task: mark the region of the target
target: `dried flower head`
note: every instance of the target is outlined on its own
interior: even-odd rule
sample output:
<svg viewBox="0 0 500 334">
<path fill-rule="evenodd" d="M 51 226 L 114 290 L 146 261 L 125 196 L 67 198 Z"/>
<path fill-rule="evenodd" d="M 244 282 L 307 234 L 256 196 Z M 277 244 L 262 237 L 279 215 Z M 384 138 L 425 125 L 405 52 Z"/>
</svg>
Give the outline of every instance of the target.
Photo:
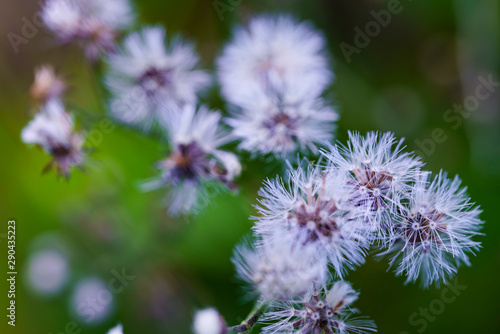
<svg viewBox="0 0 500 334">
<path fill-rule="evenodd" d="M 286 16 L 278 17 L 259 17 L 252 20 L 247 28 L 238 29 L 233 39 L 225 48 L 218 60 L 218 75 L 224 97 L 235 106 L 235 110 L 227 122 L 233 129 L 233 135 L 241 141 L 239 148 L 250 152 L 255 155 L 272 153 L 278 156 L 283 157 L 292 153 L 309 149 L 316 153 L 318 144 L 332 139 L 335 128 L 333 123 L 338 117 L 335 111 L 324 102 L 321 95 L 333 77 L 323 50 L 325 45 L 324 38 L 305 23 L 298 23 Z"/>
<path fill-rule="evenodd" d="M 97 59 L 103 51 L 105 52 L 113 49 L 115 45 L 115 39 L 118 32 L 128 27 L 133 21 L 133 16 L 131 7 L 128 0 L 108 0 L 104 1 L 96 0 L 47 0 L 42 9 L 41 17 L 47 28 L 57 35 L 61 43 L 78 42 L 83 45 L 87 57 L 93 60 Z"/>
<path fill-rule="evenodd" d="M 288 187 L 279 178 L 267 181 L 258 194 L 262 197 L 258 209 L 261 216 L 256 218 L 255 231 L 262 235 L 266 235 L 278 228 L 283 229 L 283 234 L 289 234 L 293 235 L 298 245 L 313 245 L 316 249 L 316 258 L 326 256 L 340 278 L 347 268 L 351 268 L 364 262 L 364 249 L 367 245 L 367 241 L 364 235 L 358 231 L 358 226 L 349 212 L 344 210 L 346 195 L 345 178 L 328 175 L 319 167 L 309 165 L 304 168 L 290 169 L 288 173 Z"/>
<path fill-rule="evenodd" d="M 350 309 L 350 305 L 358 298 L 358 293 L 354 291 L 349 283 L 342 281 L 336 281 L 329 290 L 317 290 L 299 301 L 279 301 L 274 303 L 273 310 L 265 314 L 261 321 L 267 325 L 262 329 L 264 334 L 278 333 L 282 334 L 287 333 L 319 333 L 331 334 L 366 333 L 376 331 L 376 327 L 373 321 L 363 317 L 357 317 L 351 318 L 352 313 L 357 310 Z"/>
<path fill-rule="evenodd" d="M 480 243 L 472 240 L 472 237 L 480 234 L 478 231 L 483 223 L 479 218 L 480 210 L 470 200 L 466 193 L 466 188 L 460 188 L 461 182 L 457 176 L 453 180 L 447 179 L 446 173 L 440 172 L 429 184 L 430 173 L 422 174 L 414 187 L 409 197 L 409 202 L 401 206 L 396 220 L 391 227 L 391 237 L 386 251 L 380 255 L 390 254 L 392 256 L 390 264 L 396 266 L 396 274 L 407 276 L 407 282 L 415 281 L 420 278 L 421 285 L 425 287 L 434 284 L 438 285 L 442 282 L 446 283 L 447 279 L 455 274 L 458 267 L 462 264 L 470 265 L 468 254 L 479 249 Z"/>
<path fill-rule="evenodd" d="M 53 99 L 45 104 L 42 108 L 22 131 L 21 136 L 22 141 L 28 144 L 36 144 L 43 148 L 46 152 L 52 156 L 51 162 L 47 165 L 46 170 L 54 166 L 59 174 L 68 176 L 71 168 L 83 165 L 85 155 L 82 148 L 84 140 L 83 135 L 75 132 L 73 119 L 72 115 L 66 112 L 61 101 Z"/>
<path fill-rule="evenodd" d="M 134 32 L 125 39 L 119 52 L 112 54 L 108 57 L 109 71 L 106 82 L 114 97 L 110 105 L 112 115 L 117 119 L 129 125 L 134 125 L 148 129 L 154 121 L 163 121 L 170 109 L 174 109 L 186 103 L 196 104 L 198 92 L 208 86 L 210 82 L 210 78 L 206 72 L 196 69 L 199 59 L 192 45 L 177 38 L 171 41 L 167 47 L 165 43 L 165 30 L 160 27 L 148 27 L 139 32 Z"/>
<path fill-rule="evenodd" d="M 234 190 L 235 186 L 233 180 L 241 173 L 241 166 L 237 158 L 234 154 L 218 149 L 222 145 L 231 140 L 219 126 L 221 115 L 217 112 L 212 112 L 202 106 L 197 111 L 194 105 L 185 105 L 183 108 L 169 113 L 165 125 L 172 149 L 167 158 L 156 164 L 161 171 L 161 179 L 149 184 L 148 188 L 155 188 L 161 186 L 171 186 L 171 191 L 168 211 L 172 214 L 186 213 L 195 208 L 199 201 L 204 195 L 207 183 L 224 185 L 228 188 Z"/>
<path fill-rule="evenodd" d="M 278 230 L 274 234 L 259 240 L 254 247 L 244 243 L 236 248 L 233 260 L 240 278 L 248 282 L 262 300 L 288 299 L 302 296 L 311 291 L 316 287 L 324 285 L 328 276 L 325 258 L 316 258 L 316 248 L 309 245 L 302 246 L 294 239 Z"/>
<path fill-rule="evenodd" d="M 334 123 L 338 117 L 334 109 L 326 105 L 321 98 L 311 98 L 300 99 L 296 96 L 286 99 L 278 95 L 261 94 L 257 95 L 240 110 L 234 112 L 226 121 L 232 128 L 232 133 L 240 142 L 238 147 L 255 155 L 265 155 L 271 153 L 280 157 L 291 156 L 294 152 L 310 150 L 316 154 L 318 145 L 330 141 L 333 137 L 335 128 Z"/>
<path fill-rule="evenodd" d="M 405 198 L 411 187 L 420 173 L 420 168 L 423 164 L 419 159 L 403 151 L 403 140 L 396 141 L 392 133 L 384 133 L 370 132 L 364 137 L 355 132 L 349 132 L 349 140 L 347 146 L 336 146 L 322 152 L 328 161 L 327 171 L 334 175 L 345 175 L 350 191 L 349 201 L 350 205 L 350 211 L 355 212 L 361 217 L 368 231 L 372 231 L 379 236 L 384 233 L 385 224 L 388 222 L 390 213 L 395 211 L 401 199 Z"/>
<path fill-rule="evenodd" d="M 243 105 L 252 100 L 255 91 L 280 91 L 289 86 L 294 86 L 296 94 L 303 90 L 307 90 L 309 95 L 316 97 L 320 95 L 333 78 L 333 74 L 328 67 L 328 62 L 324 52 L 325 46 L 325 38 L 306 23 L 299 23 L 287 16 L 261 16 L 251 20 L 247 28 L 240 28 L 236 31 L 232 40 L 224 49 L 223 54 L 217 59 L 218 75 L 224 97 L 230 102 L 236 105 Z M 308 84 L 299 85 L 304 79 Z"/>
</svg>

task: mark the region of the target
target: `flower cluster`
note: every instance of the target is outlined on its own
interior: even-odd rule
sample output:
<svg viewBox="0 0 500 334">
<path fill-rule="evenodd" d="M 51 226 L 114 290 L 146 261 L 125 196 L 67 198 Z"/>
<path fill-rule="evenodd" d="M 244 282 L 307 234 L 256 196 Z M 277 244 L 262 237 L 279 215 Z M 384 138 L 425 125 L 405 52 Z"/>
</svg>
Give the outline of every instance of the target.
<svg viewBox="0 0 500 334">
<path fill-rule="evenodd" d="M 194 211 L 207 196 L 207 188 L 216 188 L 220 185 L 235 190 L 234 178 L 241 172 L 241 166 L 235 154 L 220 150 L 220 146 L 234 140 L 239 140 L 239 148 L 250 152 L 254 155 L 272 153 L 280 158 L 306 148 L 318 154 L 318 145 L 332 139 L 337 115 L 321 96 L 334 77 L 329 67 L 324 37 L 306 23 L 300 23 L 287 16 L 264 16 L 253 19 L 247 28 L 240 28 L 217 60 L 218 76 L 224 97 L 235 107 L 234 113 L 224 120 L 219 112 L 208 112 L 203 104 L 201 93 L 211 85 L 212 80 L 208 72 L 198 68 L 199 58 L 193 45 L 179 37 L 167 39 L 165 28 L 153 25 L 130 33 L 120 41 L 121 33 L 131 26 L 134 16 L 128 0 L 92 1 L 66 0 L 48 0 L 42 8 L 42 17 L 46 27 L 65 43 L 74 42 L 84 46 L 87 57 L 95 61 L 102 60 L 106 68 L 103 80 L 110 96 L 107 106 L 113 119 L 146 132 L 155 130 L 165 133 L 171 147 L 166 159 L 160 161 L 157 165 L 161 172 L 161 179 L 145 184 L 145 190 L 168 186 L 171 190 L 168 195 L 168 211 L 172 215 Z M 34 100 L 43 101 L 61 95 L 65 88 L 64 81 L 57 77 L 51 68 L 43 67 L 37 73 L 32 89 Z M 81 160 L 63 163 L 64 166 L 81 165 Z M 228 124 L 232 130 L 226 133 L 221 123 Z"/>
<path fill-rule="evenodd" d="M 445 282 L 455 273 L 461 264 L 470 264 L 467 256 L 481 245 L 471 238 L 479 234 L 482 222 L 479 218 L 480 210 L 471 203 L 458 179 L 448 180 L 444 171 L 431 180 L 431 173 L 421 170 L 422 164 L 418 158 L 404 151 L 403 141 L 397 141 L 391 133 L 380 134 L 372 132 L 364 136 L 350 132 L 347 145 L 338 144 L 322 150 L 323 159 L 314 165 L 302 160 L 295 169 L 289 164 L 286 183 L 280 177 L 265 182 L 259 193 L 261 197 L 257 209 L 259 216 L 254 218 L 254 244 L 244 243 L 236 248 L 234 261 L 239 275 L 252 286 L 263 308 L 260 320 L 263 333 L 365 333 L 377 330 L 374 323 L 365 317 L 356 316 L 357 310 L 349 306 L 359 297 L 349 283 L 342 280 L 348 269 L 353 269 L 364 262 L 366 252 L 370 247 L 378 251 L 378 256 L 390 256 L 390 266 L 395 266 L 397 275 L 405 275 L 408 283 L 419 280 L 424 287 Z M 246 322 L 229 330 L 239 332 L 249 328 L 250 323 Z"/>
<path fill-rule="evenodd" d="M 261 198 L 254 230 L 259 239 L 278 235 L 293 239 L 296 245 L 314 246 L 316 258 L 325 258 L 337 276 L 341 278 L 345 271 L 363 263 L 367 248 L 373 247 L 379 250 L 379 255 L 391 255 L 390 264 L 397 266 L 396 272 L 407 276 L 408 282 L 421 278 L 421 284 L 425 287 L 447 281 L 461 263 L 469 264 L 467 254 L 478 249 L 479 243 L 472 240 L 473 236 L 478 235 L 482 222 L 479 218 L 480 210 L 471 203 L 457 177 L 452 181 L 446 178 L 446 173 L 442 172 L 431 181 L 429 172 L 421 171 L 422 164 L 419 159 L 404 151 L 402 141 L 397 141 L 391 133 L 380 134 L 372 132 L 363 137 L 356 133 L 350 133 L 348 145 L 336 145 L 322 151 L 325 161 L 315 166 L 302 166 L 288 171 L 288 182 L 284 183 L 280 178 L 266 181 L 259 193 Z"/>
<path fill-rule="evenodd" d="M 320 97 L 333 78 L 325 53 L 325 38 L 305 23 L 298 23 L 286 16 L 279 17 L 259 17 L 252 20 L 247 28 L 241 28 L 237 30 L 232 41 L 226 46 L 218 60 L 218 76 L 224 98 L 235 107 L 234 115 L 226 121 L 233 129 L 233 133 L 240 141 L 239 147 L 254 154 L 265 154 L 272 153 L 279 156 L 284 156 L 300 150 L 310 149 L 316 153 L 318 144 L 332 139 L 334 127 L 333 123 L 337 118 L 337 113 Z"/>
<path fill-rule="evenodd" d="M 83 45 L 87 57 L 106 66 L 104 82 L 110 94 L 108 109 L 114 120 L 145 132 L 159 131 L 168 141 L 169 151 L 156 165 L 160 175 L 144 185 L 145 190 L 168 187 L 168 212 L 172 215 L 194 212 L 211 195 L 210 190 L 237 189 L 235 181 L 242 169 L 238 156 L 221 148 L 236 139 L 240 149 L 255 155 L 273 155 L 281 159 L 306 150 L 322 156 L 315 164 L 299 159 L 296 167 L 289 162 L 285 177 L 266 180 L 259 192 L 258 216 L 254 217 L 253 240 L 237 246 L 233 260 L 239 276 L 250 285 L 259 302 L 255 312 L 240 325 L 229 327 L 215 308 L 204 309 L 195 315 L 193 329 L 196 334 L 221 334 L 250 331 L 257 323 L 264 334 L 321 333 L 330 334 L 365 333 L 377 331 L 373 321 L 355 314 L 359 312 L 351 306 L 359 294 L 344 279 L 348 272 L 363 264 L 369 250 L 374 249 L 379 257 L 389 257 L 389 265 L 408 282 L 419 282 L 425 287 L 446 283 L 481 245 L 472 238 L 481 234 L 480 211 L 468 197 L 457 176 L 450 181 L 444 171 L 433 177 L 418 157 L 404 151 L 403 140 L 397 140 L 392 133 L 371 132 L 364 136 L 350 131 L 347 144 L 330 145 L 338 115 L 323 96 L 334 78 L 325 50 L 325 38 L 306 23 L 300 23 L 287 16 L 263 16 L 252 19 L 246 27 L 239 28 L 217 59 L 217 76 L 223 96 L 232 110 L 228 118 L 206 107 L 202 92 L 213 83 L 209 73 L 198 68 L 199 58 L 192 44 L 179 38 L 167 39 L 165 28 L 158 26 L 141 28 L 120 40 L 120 34 L 131 25 L 134 17 L 128 0 L 47 0 L 42 9 L 43 23 L 63 42 L 76 42 Z M 53 68 L 45 66 L 37 69 L 31 93 L 40 110 L 20 134 L 23 142 L 38 145 L 52 157 L 49 167 L 54 166 L 60 174 L 68 176 L 72 167 L 81 167 L 84 162 L 84 136 L 75 130 L 73 116 L 65 110 L 61 97 L 66 88 L 65 81 L 56 75 Z M 122 334 L 120 325 L 111 330 L 109 334 Z"/>
<path fill-rule="evenodd" d="M 207 196 L 207 189 L 220 189 L 219 185 L 232 190 L 236 189 L 235 178 L 241 173 L 241 165 L 235 154 L 221 150 L 220 147 L 235 138 L 226 132 L 221 123 L 222 115 L 218 112 L 208 110 L 199 99 L 199 93 L 210 85 L 212 80 L 207 72 L 197 68 L 199 58 L 192 44 L 177 37 L 167 42 L 165 29 L 161 26 L 147 27 L 131 33 L 120 42 L 120 33 L 130 26 L 134 18 L 133 12 L 128 0 L 91 1 L 69 0 L 49 0 L 43 6 L 41 16 L 46 27 L 65 43 L 73 42 L 82 44 L 87 57 L 96 62 L 95 67 L 106 65 L 106 72 L 103 81 L 111 96 L 108 105 L 110 115 L 119 122 L 146 131 L 157 130 L 167 139 L 171 149 L 166 158 L 156 164 L 161 174 L 159 178 L 144 185 L 145 190 L 166 186 L 171 189 L 168 195 L 168 212 L 173 215 L 194 211 Z M 72 115 L 65 113 L 59 98 L 65 89 L 65 83 L 50 66 L 42 66 L 36 72 L 31 91 L 34 100 L 42 104 L 41 113 L 22 131 L 23 142 L 38 144 L 54 157 L 50 165 L 55 165 L 60 172 L 67 176 L 71 167 L 83 165 L 84 160 L 83 147 L 83 136 L 74 132 Z"/>
</svg>

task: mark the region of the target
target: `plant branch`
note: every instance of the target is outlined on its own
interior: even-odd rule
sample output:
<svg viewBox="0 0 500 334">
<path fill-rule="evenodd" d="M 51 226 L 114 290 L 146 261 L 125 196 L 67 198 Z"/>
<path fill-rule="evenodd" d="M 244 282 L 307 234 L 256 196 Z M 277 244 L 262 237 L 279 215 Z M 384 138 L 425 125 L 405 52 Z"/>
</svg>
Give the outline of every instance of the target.
<svg viewBox="0 0 500 334">
<path fill-rule="evenodd" d="M 259 319 L 265 312 L 269 306 L 269 302 L 262 302 L 257 308 L 252 311 L 248 317 L 242 324 L 234 326 L 228 328 L 228 333 L 239 333 L 248 331 L 252 329 Z"/>
</svg>

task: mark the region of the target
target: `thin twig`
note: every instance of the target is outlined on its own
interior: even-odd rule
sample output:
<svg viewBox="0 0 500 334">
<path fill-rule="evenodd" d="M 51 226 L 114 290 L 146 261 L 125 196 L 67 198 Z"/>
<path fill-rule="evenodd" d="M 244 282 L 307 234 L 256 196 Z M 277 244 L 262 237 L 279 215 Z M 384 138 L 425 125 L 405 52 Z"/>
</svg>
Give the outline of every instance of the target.
<svg viewBox="0 0 500 334">
<path fill-rule="evenodd" d="M 256 311 L 252 311 L 247 319 L 242 324 L 234 326 L 228 328 L 228 333 L 239 333 L 251 330 L 257 322 L 261 316 L 262 316 L 269 306 L 269 302 L 264 302 L 259 305 L 260 306 L 254 310 Z"/>
</svg>

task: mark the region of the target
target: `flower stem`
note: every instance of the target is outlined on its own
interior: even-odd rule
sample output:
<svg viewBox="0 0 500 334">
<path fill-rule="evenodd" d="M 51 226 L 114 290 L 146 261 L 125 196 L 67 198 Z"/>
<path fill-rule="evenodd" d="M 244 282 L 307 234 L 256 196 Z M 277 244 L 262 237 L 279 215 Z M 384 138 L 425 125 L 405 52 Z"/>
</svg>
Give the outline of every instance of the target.
<svg viewBox="0 0 500 334">
<path fill-rule="evenodd" d="M 269 306 L 269 302 L 263 302 L 251 312 L 247 318 L 242 324 L 234 326 L 228 328 L 228 333 L 236 333 L 245 332 L 251 330 L 257 322 L 259 318 L 263 315 L 268 308 Z"/>
</svg>

